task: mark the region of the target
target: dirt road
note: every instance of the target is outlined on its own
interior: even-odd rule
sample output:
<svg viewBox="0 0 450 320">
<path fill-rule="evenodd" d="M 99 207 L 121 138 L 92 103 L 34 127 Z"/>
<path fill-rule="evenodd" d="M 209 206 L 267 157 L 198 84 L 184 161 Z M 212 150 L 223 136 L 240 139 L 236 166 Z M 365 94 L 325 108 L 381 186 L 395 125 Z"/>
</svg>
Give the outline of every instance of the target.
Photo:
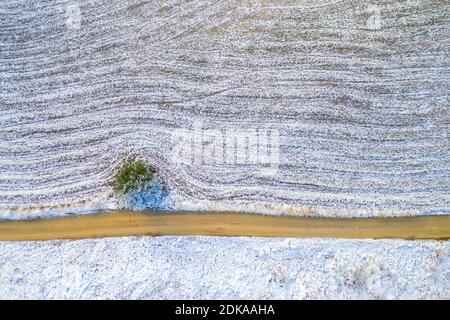
<svg viewBox="0 0 450 320">
<path fill-rule="evenodd" d="M 20 221 L 6 221 L 0 222 L 0 240 L 10 241 L 25 240 L 39 240 L 72 239 L 131 236 L 194 235 L 230 236 L 298 237 L 351 238 L 370 238 L 431 239 L 450 239 L 450 216 L 433 216 L 390 218 L 364 218 L 344 219 L 322 218 L 304 218 L 284 216 L 279 217 L 259 215 L 227 213 L 198 213 L 187 212 L 165 213 L 139 213 L 127 211 L 61 218 Z"/>
</svg>

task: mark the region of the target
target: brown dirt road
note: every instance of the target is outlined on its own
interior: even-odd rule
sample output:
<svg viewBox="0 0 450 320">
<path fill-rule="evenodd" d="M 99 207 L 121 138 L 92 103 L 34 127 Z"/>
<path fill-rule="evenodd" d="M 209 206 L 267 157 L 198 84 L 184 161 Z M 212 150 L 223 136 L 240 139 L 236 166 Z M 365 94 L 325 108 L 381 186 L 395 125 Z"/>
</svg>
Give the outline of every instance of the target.
<svg viewBox="0 0 450 320">
<path fill-rule="evenodd" d="M 431 216 L 388 218 L 359 218 L 347 219 L 325 218 L 306 218 L 286 216 L 272 216 L 251 214 L 183 212 L 169 213 L 140 213 L 129 211 L 121 211 L 90 215 L 83 215 L 60 218 L 0 222 L 0 240 L 7 241 L 74 239 L 129 236 L 201 235 L 216 236 L 248 236 L 309 238 L 310 237 L 335 238 L 363 238 L 436 239 L 445 240 L 450 238 L 450 216 Z"/>
</svg>

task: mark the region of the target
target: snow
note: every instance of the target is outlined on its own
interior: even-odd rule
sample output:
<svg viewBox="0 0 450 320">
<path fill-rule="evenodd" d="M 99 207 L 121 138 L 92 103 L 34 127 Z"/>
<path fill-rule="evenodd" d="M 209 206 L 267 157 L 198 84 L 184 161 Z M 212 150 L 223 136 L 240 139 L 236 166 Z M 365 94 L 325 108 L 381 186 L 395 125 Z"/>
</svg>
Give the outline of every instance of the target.
<svg viewBox="0 0 450 320">
<path fill-rule="evenodd" d="M 46 298 L 101 299 L 233 299 L 237 298 L 254 299 L 419 299 L 450 299 L 450 242 L 427 241 L 307 239 L 198 237 L 126 237 L 69 241 L 25 242 L 0 242 L 0 299 L 42 299 Z"/>
<path fill-rule="evenodd" d="M 448 43 L 447 2 L 430 0 L 410 1 L 385 0 L 375 7 L 367 1 L 288 1 L 281 6 L 236 0 L 202 1 L 149 1 L 1 0 L 0 6 L 0 218 L 63 214 L 118 205 L 114 196 L 113 181 L 125 160 L 136 157 L 157 170 L 178 210 L 208 206 L 220 210 L 245 210 L 258 213 L 326 216 L 335 217 L 449 214 L 448 113 Z M 183 160 L 173 156 L 180 147 L 193 157 Z M 239 142 L 229 137 L 245 137 Z"/>
<path fill-rule="evenodd" d="M 448 4 L 429 0 L 417 2 L 388 0 L 375 6 L 363 1 L 288 3 L 282 6 L 254 6 L 242 1 L 221 0 L 208 5 L 202 0 L 148 3 L 141 1 L 29 1 L 3 0 L 0 4 L 0 80 L 0 219 L 26 219 L 81 214 L 122 208 L 111 184 L 124 159 L 135 156 L 157 169 L 177 210 L 241 211 L 277 215 L 344 217 L 374 217 L 449 214 L 448 110 L 448 25 L 445 21 Z M 296 299 L 331 298 L 449 298 L 449 242 L 384 240 L 316 240 L 249 238 L 175 237 L 145 238 L 134 237 L 96 240 L 0 243 L 0 298 L 292 298 Z M 262 175 L 263 163 L 236 160 L 255 149 L 254 140 L 246 148 L 221 150 L 236 157 L 231 163 L 209 163 L 211 154 L 191 151 L 205 161 L 175 162 L 170 153 L 185 141 L 177 140 L 179 132 L 193 137 L 185 146 L 209 144 L 214 132 L 243 132 L 250 136 L 267 130 L 278 132 L 276 172 L 273 176 Z M 137 208 L 161 205 L 158 188 L 148 194 L 157 196 L 156 202 L 146 194 L 133 194 L 129 199 Z M 405 11 L 418 13 L 405 18 Z"/>
</svg>

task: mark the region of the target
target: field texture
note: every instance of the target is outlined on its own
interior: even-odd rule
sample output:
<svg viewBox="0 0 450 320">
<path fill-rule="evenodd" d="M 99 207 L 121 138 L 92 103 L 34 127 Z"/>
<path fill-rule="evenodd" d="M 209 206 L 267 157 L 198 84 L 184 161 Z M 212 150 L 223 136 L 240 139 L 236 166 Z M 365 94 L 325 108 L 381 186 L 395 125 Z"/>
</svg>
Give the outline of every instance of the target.
<svg viewBox="0 0 450 320">
<path fill-rule="evenodd" d="M 437 241 L 357 240 L 249 238 L 193 237 L 135 237 L 129 238 L 94 239 L 73 241 L 21 242 L 0 242 L 0 299 L 219 299 L 450 299 L 450 243 Z"/>
<path fill-rule="evenodd" d="M 398 1 L 307 0 L 219 1 L 49 1 L 2 0 L 0 4 L 0 210 L 2 217 L 25 217 L 44 212 L 70 212 L 121 206 L 114 196 L 112 185 L 114 175 L 125 160 L 136 157 L 157 168 L 176 207 L 187 209 L 233 209 L 298 215 L 367 216 L 449 214 L 449 147 L 448 140 L 450 9 L 447 0 Z M 192 157 L 180 162 L 173 154 L 180 145 L 192 147 Z M 246 137 L 244 144 L 223 142 L 233 133 Z M 270 157 L 263 158 L 261 145 L 268 146 Z"/>
</svg>

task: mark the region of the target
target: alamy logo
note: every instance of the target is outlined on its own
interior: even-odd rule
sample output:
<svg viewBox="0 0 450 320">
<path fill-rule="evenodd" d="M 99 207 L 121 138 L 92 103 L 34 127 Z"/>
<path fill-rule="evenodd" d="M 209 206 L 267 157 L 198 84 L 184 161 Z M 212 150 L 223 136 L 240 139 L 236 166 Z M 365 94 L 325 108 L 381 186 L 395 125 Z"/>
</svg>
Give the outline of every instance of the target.
<svg viewBox="0 0 450 320">
<path fill-rule="evenodd" d="M 173 134 L 172 138 L 173 146 L 171 154 L 171 158 L 174 163 L 201 165 L 213 165 L 217 164 L 224 165 L 244 166 L 259 165 L 259 174 L 265 176 L 271 176 L 277 174 L 280 161 L 280 138 L 279 131 L 275 129 L 262 129 L 250 128 L 246 129 L 224 128 L 205 129 L 201 121 L 195 121 L 192 130 L 186 129 L 177 129 Z"/>
<path fill-rule="evenodd" d="M 66 25 L 68 29 L 80 30 L 81 26 L 81 16 L 82 16 L 81 12 L 80 3 L 77 1 L 73 2 L 75 3 L 71 3 L 66 6 Z"/>
<path fill-rule="evenodd" d="M 381 10 L 379 6 L 377 5 L 370 5 L 367 7 L 367 11 L 370 15 L 366 22 L 366 27 L 370 30 L 380 30 L 382 26 Z"/>
</svg>

